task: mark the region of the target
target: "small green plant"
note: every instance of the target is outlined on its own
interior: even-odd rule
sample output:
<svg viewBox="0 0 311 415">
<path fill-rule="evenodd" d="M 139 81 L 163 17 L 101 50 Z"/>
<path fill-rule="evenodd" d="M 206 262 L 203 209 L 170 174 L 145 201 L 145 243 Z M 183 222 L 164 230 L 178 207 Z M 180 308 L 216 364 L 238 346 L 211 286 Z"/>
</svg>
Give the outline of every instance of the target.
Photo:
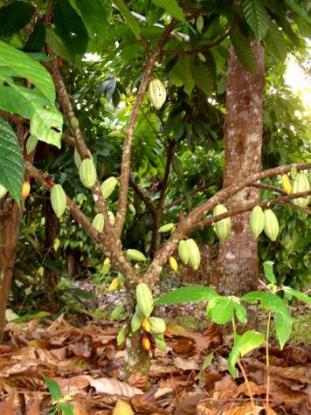
<svg viewBox="0 0 311 415">
<path fill-rule="evenodd" d="M 52 407 L 49 412 L 49 415 L 55 415 L 59 414 L 66 415 L 74 415 L 73 407 L 71 403 L 67 403 L 72 399 L 70 395 L 63 395 L 57 382 L 52 379 L 45 377 L 44 379 L 44 383 L 46 384 L 51 395 L 52 401 Z"/>
</svg>

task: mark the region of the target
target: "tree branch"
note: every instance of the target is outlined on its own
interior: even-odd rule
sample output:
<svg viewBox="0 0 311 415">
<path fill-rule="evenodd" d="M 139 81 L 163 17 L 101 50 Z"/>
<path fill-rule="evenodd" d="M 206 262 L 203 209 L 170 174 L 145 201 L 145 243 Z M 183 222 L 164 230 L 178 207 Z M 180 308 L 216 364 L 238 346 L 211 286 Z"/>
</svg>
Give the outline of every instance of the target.
<svg viewBox="0 0 311 415">
<path fill-rule="evenodd" d="M 152 212 L 150 213 L 154 212 L 155 208 L 154 204 L 152 203 L 150 199 L 143 191 L 134 181 L 132 177 L 130 177 L 130 183 L 135 192 L 144 203 L 149 209 Z"/>
<path fill-rule="evenodd" d="M 170 34 L 176 25 L 176 21 L 173 19 L 171 23 L 167 26 L 160 39 L 154 52 L 148 56 L 147 63 L 145 69 L 144 75 L 137 93 L 136 99 L 133 108 L 125 133 L 125 138 L 123 147 L 120 182 L 120 190 L 118 204 L 118 209 L 116 219 L 115 229 L 117 237 L 120 238 L 121 236 L 125 220 L 127 205 L 129 182 L 131 166 L 131 155 L 132 143 L 137 122 L 139 112 L 142 102 L 150 81 L 155 63 L 160 54 L 162 49 Z"/>
</svg>

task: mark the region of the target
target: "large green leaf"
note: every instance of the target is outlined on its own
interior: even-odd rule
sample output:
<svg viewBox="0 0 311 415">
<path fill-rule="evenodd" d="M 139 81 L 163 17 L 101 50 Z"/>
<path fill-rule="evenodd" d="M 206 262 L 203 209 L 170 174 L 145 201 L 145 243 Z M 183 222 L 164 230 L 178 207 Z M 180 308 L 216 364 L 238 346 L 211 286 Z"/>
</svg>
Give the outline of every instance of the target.
<svg viewBox="0 0 311 415">
<path fill-rule="evenodd" d="M 137 21 L 131 13 L 128 8 L 126 4 L 123 0 L 115 0 L 114 2 L 120 11 L 124 18 L 129 28 L 137 39 L 140 39 L 141 35 L 141 30 L 139 25 Z"/>
<path fill-rule="evenodd" d="M 286 314 L 282 313 L 275 313 L 274 318 L 276 332 L 277 338 L 279 342 L 280 348 L 282 349 L 289 338 L 291 334 L 292 328 L 292 318 L 288 309 Z"/>
<path fill-rule="evenodd" d="M 62 39 L 56 34 L 54 29 L 48 28 L 46 30 L 46 42 L 51 49 L 53 50 L 56 55 L 69 62 L 74 63 L 74 55 L 65 45 Z"/>
<path fill-rule="evenodd" d="M 222 296 L 218 296 L 212 298 L 209 302 L 207 308 L 207 315 L 217 324 L 225 324 L 232 321 L 233 316 L 234 318 L 235 302 L 231 298 Z"/>
<path fill-rule="evenodd" d="M 215 83 L 216 71 L 215 64 L 211 54 L 210 53 L 209 58 L 206 62 L 198 62 L 192 64 L 192 75 L 195 82 L 198 88 L 202 90 L 208 97 L 212 93 L 214 81 Z"/>
<path fill-rule="evenodd" d="M 248 39 L 244 36 L 242 34 L 240 30 L 237 29 L 231 33 L 230 37 L 236 54 L 238 58 L 241 63 L 245 68 L 245 69 L 251 73 L 256 73 L 257 67 L 256 58 L 250 43 Z"/>
<path fill-rule="evenodd" d="M 193 78 L 192 69 L 192 58 L 188 56 L 181 56 L 176 63 L 170 72 L 169 76 L 172 82 L 177 86 L 184 85 L 184 89 L 187 94 L 190 95 L 195 85 L 195 82 Z"/>
<path fill-rule="evenodd" d="M 24 174 L 24 166 L 23 159 L 17 140 L 15 133 L 11 126 L 2 118 L 0 116 L 0 184 L 4 186 L 18 203 L 21 198 L 21 192 Z"/>
<path fill-rule="evenodd" d="M 275 275 L 273 269 L 273 262 L 271 261 L 265 261 L 263 264 L 264 271 L 265 277 L 271 284 L 275 284 L 277 283 Z"/>
<path fill-rule="evenodd" d="M 152 1 L 155 5 L 167 10 L 165 11 L 176 19 L 181 21 L 185 21 L 185 15 L 183 10 L 178 3 L 177 0 L 152 0 Z"/>
<path fill-rule="evenodd" d="M 91 38 L 96 37 L 99 41 L 104 38 L 107 31 L 108 24 L 111 14 L 111 1 L 105 0 L 94 0 L 90 1 L 80 0 L 69 0 L 71 5 L 79 15 L 83 21 L 86 28 L 90 37 Z"/>
<path fill-rule="evenodd" d="M 196 302 L 206 301 L 217 295 L 216 291 L 208 287 L 197 285 L 193 285 L 191 286 L 183 287 L 176 289 L 169 293 L 162 296 L 155 301 L 154 304 L 176 304 Z"/>
<path fill-rule="evenodd" d="M 243 0 L 241 4 L 242 9 L 247 22 L 250 27 L 254 33 L 257 39 L 260 40 L 264 37 L 268 29 L 269 23 L 269 19 L 266 11 L 262 3 L 262 0 Z"/>
<path fill-rule="evenodd" d="M 71 5 L 68 0 L 58 0 L 55 5 L 54 14 L 55 31 L 57 35 L 61 38 L 63 42 L 72 54 L 75 55 L 82 56 L 86 52 L 88 41 L 88 34 L 83 22 L 81 18 L 74 9 Z"/>
<path fill-rule="evenodd" d="M 0 37 L 9 37 L 14 34 L 20 31 L 31 19 L 34 13 L 34 7 L 30 4 L 26 2 L 22 1 L 14 1 L 16 2 L 11 2 L 8 6 L 0 8 Z"/>
<path fill-rule="evenodd" d="M 308 304 L 311 304 L 311 297 L 308 295 L 304 293 L 287 286 L 283 286 L 282 288 L 285 293 L 290 295 L 294 297 L 298 300 L 304 302 Z"/>
<path fill-rule="evenodd" d="M 242 298 L 243 301 L 250 303 L 255 303 L 259 300 L 262 306 L 262 307 L 269 311 L 275 312 L 286 313 L 286 307 L 284 303 L 280 297 L 275 294 L 270 293 L 261 291 L 251 291 L 253 292 L 246 293 Z"/>
<path fill-rule="evenodd" d="M 26 43 L 23 49 L 24 51 L 29 52 L 41 52 L 44 45 L 46 36 L 46 32 L 44 23 L 40 20 L 38 20 L 35 25 L 33 30 Z"/>
<path fill-rule="evenodd" d="M 63 119 L 61 113 L 53 106 L 51 106 L 44 96 L 37 89 L 29 89 L 19 85 L 11 83 L 9 86 L 4 86 L 0 87 L 0 108 L 6 111 L 22 115 L 25 118 L 30 119 L 30 131 L 37 139 L 56 146 L 60 148 L 61 144 L 61 136 Z"/>
<path fill-rule="evenodd" d="M 46 69 L 37 62 L 30 57 L 25 53 L 1 41 L 0 42 L 0 67 L 4 66 L 9 68 L 15 72 L 17 76 L 28 79 L 30 81 L 47 97 L 50 102 L 54 105 L 55 99 L 55 89 L 54 84 L 50 75 Z"/>
<path fill-rule="evenodd" d="M 260 346 L 264 341 L 266 336 L 262 333 L 258 332 L 254 330 L 250 330 L 243 333 L 243 334 L 241 338 L 240 348 L 241 354 L 242 357 L 246 355 L 246 354 Z"/>
<path fill-rule="evenodd" d="M 283 63 L 285 59 L 288 51 L 288 46 L 286 41 L 282 33 L 276 24 L 272 22 L 270 22 L 269 27 L 269 29 L 264 39 L 264 43 L 267 50 L 279 60 Z"/>
<path fill-rule="evenodd" d="M 307 23 L 310 25 L 311 25 L 311 17 L 307 14 L 306 10 L 301 7 L 295 0 L 285 0 L 285 1 L 290 8 Z"/>
</svg>

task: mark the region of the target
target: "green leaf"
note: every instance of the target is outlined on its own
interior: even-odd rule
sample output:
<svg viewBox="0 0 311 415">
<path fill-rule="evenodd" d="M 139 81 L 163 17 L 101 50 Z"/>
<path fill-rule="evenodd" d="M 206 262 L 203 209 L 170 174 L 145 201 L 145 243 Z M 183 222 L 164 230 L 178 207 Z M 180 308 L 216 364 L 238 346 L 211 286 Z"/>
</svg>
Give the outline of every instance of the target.
<svg viewBox="0 0 311 415">
<path fill-rule="evenodd" d="M 54 104 L 55 98 L 55 89 L 54 84 L 50 75 L 46 69 L 37 62 L 31 58 L 25 53 L 1 41 L 0 42 L 0 67 L 3 66 L 8 67 L 15 72 L 17 76 L 28 79 L 30 81 L 47 97 L 50 103 Z"/>
<path fill-rule="evenodd" d="M 269 311 L 276 312 L 284 313 L 286 308 L 286 307 L 281 298 L 274 294 L 266 292 L 257 291 L 253 291 L 246 294 L 242 297 L 242 300 L 249 303 L 255 303 L 260 300 L 262 307 Z"/>
<path fill-rule="evenodd" d="M 18 203 L 21 199 L 21 195 L 24 173 L 24 166 L 23 159 L 17 140 L 15 133 L 10 124 L 0 117 L 0 184 L 5 187 L 12 196 Z"/>
<path fill-rule="evenodd" d="M 303 8 L 294 0 L 285 0 L 285 1 L 290 8 L 307 23 L 310 25 L 311 23 L 311 18 Z"/>
<path fill-rule="evenodd" d="M 69 62 L 74 63 L 74 54 L 71 53 L 65 45 L 60 37 L 56 34 L 54 30 L 50 28 L 46 28 L 46 42 L 51 49 L 53 50 L 56 55 Z"/>
<path fill-rule="evenodd" d="M 90 1 L 80 0 L 69 0 L 71 5 L 79 15 L 83 21 L 90 37 L 91 38 L 96 37 L 99 41 L 104 38 L 107 30 L 108 25 L 111 15 L 111 7 L 112 3 L 107 0 L 94 0 Z"/>
<path fill-rule="evenodd" d="M 206 94 L 204 95 L 210 96 L 213 90 L 213 85 L 215 81 L 216 71 L 215 64 L 213 60 L 211 53 L 208 60 L 204 63 L 200 62 L 196 64 L 194 62 L 192 65 L 192 75 L 196 85 L 200 89 Z"/>
<path fill-rule="evenodd" d="M 241 4 L 242 9 L 247 22 L 250 27 L 254 33 L 256 38 L 260 40 L 266 35 L 269 25 L 269 20 L 268 15 L 262 3 L 262 0 L 243 0 Z"/>
<path fill-rule="evenodd" d="M 184 22 L 185 20 L 185 15 L 183 10 L 178 3 L 177 0 L 152 0 L 152 1 L 155 5 L 160 7 L 166 10 L 166 12 L 176 19 L 181 21 Z"/>
<path fill-rule="evenodd" d="M 311 297 L 306 294 L 292 288 L 291 287 L 283 286 L 282 288 L 285 293 L 290 295 L 294 297 L 298 300 L 306 303 L 311 304 Z"/>
<path fill-rule="evenodd" d="M 247 312 L 246 308 L 242 305 L 238 303 L 235 302 L 234 305 L 235 313 L 238 320 L 243 324 L 245 324 L 247 321 Z"/>
<path fill-rule="evenodd" d="M 263 264 L 264 271 L 265 277 L 271 284 L 275 284 L 277 283 L 275 275 L 273 269 L 273 262 L 271 261 L 265 261 Z"/>
<path fill-rule="evenodd" d="M 33 30 L 26 43 L 23 49 L 24 51 L 29 52 L 41 52 L 45 42 L 46 34 L 45 26 L 41 20 L 38 20 L 35 25 Z"/>
<path fill-rule="evenodd" d="M 234 314 L 234 302 L 232 299 L 225 297 L 219 296 L 211 299 L 208 304 L 207 309 L 207 313 L 216 324 L 225 324 L 232 321 Z"/>
<path fill-rule="evenodd" d="M 26 25 L 28 24 L 32 17 L 34 13 L 34 7 L 30 4 L 26 2 L 22 1 L 16 1 L 11 3 L 7 6 L 0 8 L 0 37 L 4 38 L 9 37 L 18 32 Z"/>
<path fill-rule="evenodd" d="M 265 339 L 265 335 L 262 333 L 253 330 L 249 330 L 244 333 L 241 338 L 240 348 L 240 352 L 242 357 L 244 356 L 251 351 L 257 348 L 263 343 Z"/>
<path fill-rule="evenodd" d="M 235 367 L 237 362 L 239 361 L 241 354 L 241 350 L 240 346 L 241 342 L 241 337 L 240 335 L 236 335 L 234 341 L 234 345 L 229 354 L 228 359 L 228 368 L 229 372 L 234 379 L 237 375 L 237 371 Z"/>
<path fill-rule="evenodd" d="M 216 291 L 210 288 L 204 286 L 194 285 L 192 286 L 182 287 L 174 290 L 171 292 L 162 296 L 155 301 L 154 304 L 176 304 L 196 302 L 206 301 L 217 295 Z"/>
<path fill-rule="evenodd" d="M 176 86 L 180 86 L 184 85 L 184 89 L 187 94 L 190 95 L 195 85 L 195 82 L 192 75 L 192 70 L 191 66 L 192 66 L 191 58 L 187 56 L 181 56 L 178 60 L 170 72 L 169 77 Z"/>
<path fill-rule="evenodd" d="M 281 349 L 282 349 L 289 338 L 291 334 L 292 328 L 292 318 L 289 310 L 287 308 L 287 313 L 275 313 L 274 315 L 274 319 L 276 331 L 276 333 L 279 343 Z"/>
<path fill-rule="evenodd" d="M 237 29 L 231 33 L 230 37 L 236 54 L 239 60 L 246 70 L 253 74 L 256 73 L 257 67 L 256 58 L 250 43 L 248 39 L 244 37 L 239 29 Z"/>
<path fill-rule="evenodd" d="M 57 402 L 61 400 L 62 399 L 62 395 L 61 390 L 57 382 L 52 379 L 48 378 L 49 377 L 44 377 L 44 383 L 47 385 L 49 392 L 51 395 L 53 402 Z"/>
<path fill-rule="evenodd" d="M 115 0 L 114 2 L 120 11 L 124 18 L 129 28 L 137 39 L 140 39 L 141 35 L 141 29 L 137 21 L 131 13 L 128 8 L 126 4 L 123 0 Z"/>
<path fill-rule="evenodd" d="M 22 115 L 25 118 L 30 119 L 30 130 L 31 134 L 41 141 L 54 145 L 60 149 L 61 144 L 62 124 L 63 122 L 62 115 L 54 106 L 52 107 L 43 95 L 38 90 L 26 88 L 10 82 L 10 86 L 0 87 L 0 109 Z"/>
<path fill-rule="evenodd" d="M 72 54 L 82 56 L 86 52 L 88 41 L 88 34 L 82 20 L 67 0 L 58 0 L 55 5 L 54 14 L 55 32 L 62 40 L 65 45 Z"/>
<path fill-rule="evenodd" d="M 73 404 L 63 403 L 59 405 L 59 409 L 61 410 L 62 415 L 74 415 L 74 409 L 72 405 Z"/>
<path fill-rule="evenodd" d="M 282 62 L 284 61 L 288 52 L 288 46 L 286 41 L 282 33 L 276 24 L 272 22 L 270 22 L 269 27 L 269 29 L 264 39 L 264 43 L 267 50 L 279 60 Z"/>
</svg>

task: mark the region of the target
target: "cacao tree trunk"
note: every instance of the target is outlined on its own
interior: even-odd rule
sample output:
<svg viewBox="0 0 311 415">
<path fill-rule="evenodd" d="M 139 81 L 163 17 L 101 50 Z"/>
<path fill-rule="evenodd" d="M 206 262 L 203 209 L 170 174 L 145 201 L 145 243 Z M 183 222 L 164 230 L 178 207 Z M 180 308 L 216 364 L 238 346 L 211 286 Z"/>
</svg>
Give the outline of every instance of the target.
<svg viewBox="0 0 311 415">
<path fill-rule="evenodd" d="M 238 60 L 233 48 L 230 51 L 226 96 L 226 114 L 224 127 L 225 159 L 223 186 L 225 187 L 245 177 L 261 170 L 261 153 L 263 126 L 262 106 L 264 78 L 264 49 L 259 43 L 254 41 L 252 46 L 257 60 L 257 74 L 248 73 Z M 232 218 L 232 231 L 228 240 L 220 245 L 217 261 L 217 287 L 220 292 L 227 294 L 234 294 L 238 295 L 253 288 L 257 287 L 259 273 L 258 254 L 258 241 L 250 234 L 249 221 L 250 213 L 244 213 Z M 230 199 L 227 204 L 228 209 L 240 206 L 247 201 L 257 201 L 259 192 L 253 188 L 246 188 Z"/>
<path fill-rule="evenodd" d="M 22 211 L 15 201 L 8 200 L 3 203 L 3 206 L 0 212 L 0 342 L 2 341 L 5 324 L 5 313 L 10 292 L 12 278 L 17 246 L 17 242 L 22 215 Z"/>
</svg>

